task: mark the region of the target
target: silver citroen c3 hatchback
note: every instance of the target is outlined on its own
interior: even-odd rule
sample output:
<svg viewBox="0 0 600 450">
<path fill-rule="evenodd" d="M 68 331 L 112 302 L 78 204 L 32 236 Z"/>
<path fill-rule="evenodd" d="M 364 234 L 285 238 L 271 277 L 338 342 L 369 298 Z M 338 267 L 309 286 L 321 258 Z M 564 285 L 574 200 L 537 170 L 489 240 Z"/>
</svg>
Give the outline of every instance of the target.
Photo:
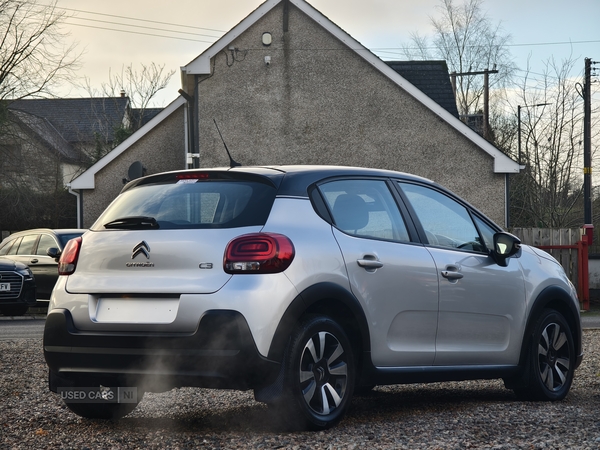
<svg viewBox="0 0 600 450">
<path fill-rule="evenodd" d="M 130 182 L 87 233 L 69 242 L 59 261 L 60 276 L 51 298 L 44 336 L 44 354 L 50 370 L 50 388 L 61 396 L 71 410 L 84 417 L 115 419 L 131 412 L 146 392 L 159 392 L 182 386 L 254 390 L 255 399 L 277 409 L 295 429 L 324 429 L 337 423 L 348 408 L 353 392 L 387 384 L 499 378 L 520 397 L 535 400 L 559 400 L 566 397 L 583 354 L 579 308 L 575 290 L 559 264 L 547 253 L 523 244 L 448 190 L 426 179 L 397 172 L 346 167 L 275 166 L 188 170 L 151 175 Z M 71 391 L 88 392 L 101 389 L 101 395 L 77 397 Z M 136 389 L 134 398 L 122 394 L 128 389 Z"/>
</svg>

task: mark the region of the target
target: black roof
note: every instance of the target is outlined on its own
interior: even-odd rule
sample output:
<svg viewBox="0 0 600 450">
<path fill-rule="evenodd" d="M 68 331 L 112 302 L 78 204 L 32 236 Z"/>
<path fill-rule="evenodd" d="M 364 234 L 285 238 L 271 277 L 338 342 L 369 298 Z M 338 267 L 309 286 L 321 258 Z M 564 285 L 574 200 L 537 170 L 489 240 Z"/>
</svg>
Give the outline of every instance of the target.
<svg viewBox="0 0 600 450">
<path fill-rule="evenodd" d="M 44 118 L 40 117 L 18 110 L 9 111 L 14 122 L 28 129 L 42 142 L 45 147 L 55 152 L 64 161 L 76 163 L 80 163 L 85 157 L 73 147 L 70 143 L 65 140 L 62 136 L 50 122 Z"/>
<path fill-rule="evenodd" d="M 177 175 L 208 174 L 213 173 L 217 178 L 240 177 L 255 177 L 266 178 L 278 188 L 278 196 L 294 196 L 307 197 L 307 187 L 316 182 L 329 178 L 355 176 L 368 176 L 386 178 L 400 178 L 415 181 L 421 181 L 433 185 L 437 184 L 425 178 L 405 173 L 382 169 L 343 166 L 309 165 L 272 165 L 270 166 L 240 166 L 233 168 L 207 168 L 180 170 L 155 174 L 133 180 L 123 188 L 123 192 L 139 185 L 155 183 L 169 182 L 176 179 Z"/>
<path fill-rule="evenodd" d="M 126 97 L 105 97 L 99 98 L 55 99 L 27 99 L 15 101 L 9 104 L 9 109 L 24 112 L 47 120 L 68 143 L 81 142 L 95 142 L 97 135 L 101 136 L 107 141 L 111 141 L 114 134 L 115 129 L 122 125 L 130 100 Z"/>
<path fill-rule="evenodd" d="M 385 61 L 389 66 L 404 78 L 424 93 L 454 116 L 458 118 L 459 116 L 446 62 L 444 61 Z"/>
</svg>

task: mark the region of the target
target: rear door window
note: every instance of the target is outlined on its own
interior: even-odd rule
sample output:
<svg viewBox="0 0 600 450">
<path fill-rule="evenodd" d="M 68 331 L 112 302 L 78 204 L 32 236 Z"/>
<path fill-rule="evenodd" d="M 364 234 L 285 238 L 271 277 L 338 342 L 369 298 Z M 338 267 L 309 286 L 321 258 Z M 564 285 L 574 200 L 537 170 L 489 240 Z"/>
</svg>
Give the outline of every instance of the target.
<svg viewBox="0 0 600 450">
<path fill-rule="evenodd" d="M 320 185 L 319 188 L 331 213 L 336 227 L 348 234 L 361 237 L 406 242 L 410 241 L 409 235 L 399 209 L 385 181 L 381 180 L 357 180 L 353 179 L 333 181 Z"/>
<path fill-rule="evenodd" d="M 19 246 L 17 253 L 19 255 L 34 255 L 34 247 L 39 237 L 38 233 L 33 235 L 28 235 L 24 236 Z"/>
</svg>

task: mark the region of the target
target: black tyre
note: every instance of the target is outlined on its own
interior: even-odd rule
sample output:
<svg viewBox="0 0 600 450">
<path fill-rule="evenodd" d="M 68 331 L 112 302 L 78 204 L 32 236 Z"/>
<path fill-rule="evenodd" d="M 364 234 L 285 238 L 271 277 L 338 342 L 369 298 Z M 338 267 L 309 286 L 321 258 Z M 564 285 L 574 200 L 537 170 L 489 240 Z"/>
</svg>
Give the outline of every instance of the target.
<svg viewBox="0 0 600 450">
<path fill-rule="evenodd" d="M 570 390 L 574 374 L 575 364 L 575 357 L 573 337 L 567 322 L 559 312 L 547 309 L 543 311 L 534 329 L 531 339 L 528 356 L 528 368 L 526 386 L 514 389 L 518 396 L 526 399 L 544 401 L 551 401 L 562 400 Z"/>
<path fill-rule="evenodd" d="M 3 306 L 1 310 L 2 314 L 5 316 L 21 316 L 25 314 L 28 310 L 29 306 L 27 305 L 16 305 L 12 306 Z"/>
<path fill-rule="evenodd" d="M 66 406 L 73 412 L 78 415 L 85 418 L 92 419 L 117 420 L 125 416 L 134 410 L 139 403 L 75 403 L 65 402 Z"/>
<path fill-rule="evenodd" d="M 334 320 L 325 317 L 317 316 L 308 318 L 299 323 L 295 330 L 288 347 L 284 364 L 285 375 L 284 380 L 284 394 L 276 406 L 291 427 L 295 429 L 320 430 L 329 428 L 340 421 L 349 405 L 354 388 L 355 372 L 355 362 L 350 343 L 344 331 Z"/>
</svg>

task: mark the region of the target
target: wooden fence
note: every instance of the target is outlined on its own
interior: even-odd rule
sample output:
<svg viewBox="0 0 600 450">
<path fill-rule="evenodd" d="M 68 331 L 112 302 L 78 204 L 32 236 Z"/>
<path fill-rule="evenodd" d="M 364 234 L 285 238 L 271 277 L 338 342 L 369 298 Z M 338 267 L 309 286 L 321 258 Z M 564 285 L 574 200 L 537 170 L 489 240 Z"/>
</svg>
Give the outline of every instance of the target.
<svg viewBox="0 0 600 450">
<path fill-rule="evenodd" d="M 531 228 L 515 228 L 510 231 L 521 239 L 522 243 L 537 247 L 551 254 L 561 264 L 570 280 L 577 288 L 579 299 L 583 305 L 583 309 L 589 309 L 589 290 L 588 257 L 588 251 L 587 240 L 582 237 L 582 229 L 553 229 Z"/>
</svg>

